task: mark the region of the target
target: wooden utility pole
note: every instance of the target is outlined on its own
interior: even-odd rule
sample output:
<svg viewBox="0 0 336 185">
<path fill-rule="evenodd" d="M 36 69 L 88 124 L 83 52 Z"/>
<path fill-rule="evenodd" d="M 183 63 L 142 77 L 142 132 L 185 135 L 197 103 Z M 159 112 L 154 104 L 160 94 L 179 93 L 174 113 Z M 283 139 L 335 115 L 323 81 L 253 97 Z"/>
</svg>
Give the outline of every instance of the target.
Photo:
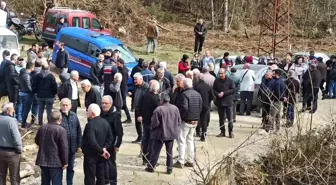
<svg viewBox="0 0 336 185">
<path fill-rule="evenodd" d="M 215 0 L 211 0 L 211 11 L 212 25 L 212 30 L 216 29 L 215 28 L 215 24 L 214 11 L 214 2 L 213 1 Z"/>
<path fill-rule="evenodd" d="M 223 30 L 226 34 L 228 31 L 228 8 L 229 4 L 228 0 L 223 0 L 225 1 L 224 4 L 223 19 Z"/>
</svg>

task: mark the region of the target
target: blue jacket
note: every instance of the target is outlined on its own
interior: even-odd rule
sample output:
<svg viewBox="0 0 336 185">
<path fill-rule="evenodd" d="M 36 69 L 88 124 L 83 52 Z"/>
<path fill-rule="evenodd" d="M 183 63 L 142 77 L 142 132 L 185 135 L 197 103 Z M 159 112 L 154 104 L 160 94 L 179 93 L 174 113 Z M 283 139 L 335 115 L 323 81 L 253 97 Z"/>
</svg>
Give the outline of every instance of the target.
<svg viewBox="0 0 336 185">
<path fill-rule="evenodd" d="M 69 153 L 73 153 L 72 154 L 76 153 L 77 149 L 81 147 L 82 141 L 82 132 L 79 120 L 77 116 L 74 112 L 70 111 L 69 110 L 69 114 L 67 117 L 63 112 L 62 115 L 62 122 L 61 126 L 66 129 L 67 133 L 67 137 L 69 150 Z"/>
<path fill-rule="evenodd" d="M 146 68 L 147 69 L 143 69 L 141 72 L 142 76 L 143 76 L 143 80 L 147 83 L 149 83 L 149 82 L 154 76 L 153 72 L 150 70 Z"/>
<path fill-rule="evenodd" d="M 273 94 L 272 101 L 283 101 L 285 90 L 285 83 L 284 81 L 281 77 L 277 79 L 274 79 L 273 90 Z"/>
<path fill-rule="evenodd" d="M 166 78 L 169 80 L 171 88 L 175 87 L 174 86 L 174 79 L 171 73 L 170 71 L 169 73 L 169 71 L 165 69 L 164 76 Z"/>
<path fill-rule="evenodd" d="M 62 23 L 64 24 L 58 23 L 56 27 L 56 33 L 57 35 L 59 31 L 63 28 L 68 27 L 68 23 Z"/>
</svg>

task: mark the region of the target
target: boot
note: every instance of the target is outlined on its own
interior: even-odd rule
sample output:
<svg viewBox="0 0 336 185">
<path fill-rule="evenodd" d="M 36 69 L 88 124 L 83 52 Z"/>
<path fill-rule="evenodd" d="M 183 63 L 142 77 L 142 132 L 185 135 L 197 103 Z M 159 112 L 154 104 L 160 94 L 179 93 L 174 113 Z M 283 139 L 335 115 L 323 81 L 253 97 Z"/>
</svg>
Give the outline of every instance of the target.
<svg viewBox="0 0 336 185">
<path fill-rule="evenodd" d="M 203 133 L 201 136 L 200 141 L 205 142 L 206 138 L 206 133 Z"/>
<path fill-rule="evenodd" d="M 36 124 L 37 119 L 36 118 L 33 114 L 31 117 L 31 124 L 30 122 L 31 125 Z"/>
</svg>

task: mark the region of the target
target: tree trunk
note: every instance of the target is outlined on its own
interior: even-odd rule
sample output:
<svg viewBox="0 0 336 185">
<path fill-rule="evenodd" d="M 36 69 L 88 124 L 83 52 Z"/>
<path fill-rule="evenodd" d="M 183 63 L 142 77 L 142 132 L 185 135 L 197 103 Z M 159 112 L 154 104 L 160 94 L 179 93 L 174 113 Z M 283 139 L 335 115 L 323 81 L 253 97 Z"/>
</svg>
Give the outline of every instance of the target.
<svg viewBox="0 0 336 185">
<path fill-rule="evenodd" d="M 225 2 L 224 1 L 224 6 L 223 21 L 223 30 L 226 34 L 228 31 L 228 8 L 229 4 L 228 0 L 224 0 Z"/>
<path fill-rule="evenodd" d="M 214 2 L 213 1 L 215 0 L 211 0 L 211 12 L 212 26 L 212 30 L 216 29 L 215 28 L 215 24 L 214 9 Z"/>
<path fill-rule="evenodd" d="M 57 0 L 52 0 L 52 2 L 55 8 L 56 7 L 59 6 L 57 4 Z"/>
</svg>

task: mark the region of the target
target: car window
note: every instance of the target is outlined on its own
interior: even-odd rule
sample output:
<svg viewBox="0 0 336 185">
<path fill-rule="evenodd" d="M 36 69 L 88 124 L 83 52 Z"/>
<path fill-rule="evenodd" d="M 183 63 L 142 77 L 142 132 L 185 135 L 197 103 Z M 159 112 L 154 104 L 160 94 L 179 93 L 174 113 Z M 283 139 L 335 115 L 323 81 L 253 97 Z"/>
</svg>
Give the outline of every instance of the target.
<svg viewBox="0 0 336 185">
<path fill-rule="evenodd" d="M 126 46 L 120 45 L 113 45 L 111 46 L 105 47 L 105 49 L 110 49 L 114 50 L 116 49 L 120 51 L 120 57 L 126 62 L 124 63 L 128 63 L 135 62 L 137 60 L 135 56 L 132 53 Z"/>
<path fill-rule="evenodd" d="M 92 29 L 100 29 L 101 27 L 101 25 L 97 19 L 93 18 L 92 21 Z"/>
<path fill-rule="evenodd" d="M 5 35 L 7 36 L 0 36 L 0 47 L 3 49 L 18 49 L 19 47 L 17 41 L 17 37 L 15 36 Z"/>
<path fill-rule="evenodd" d="M 90 19 L 86 17 L 83 17 L 82 20 L 82 28 L 86 29 L 90 29 Z"/>
<path fill-rule="evenodd" d="M 78 17 L 73 17 L 72 20 L 72 27 L 80 27 L 80 18 Z"/>
<path fill-rule="evenodd" d="M 97 58 L 99 54 L 100 52 L 101 54 L 101 52 L 100 48 L 95 45 L 91 43 L 89 43 L 88 47 L 87 54 L 94 58 Z"/>
<path fill-rule="evenodd" d="M 47 24 L 52 25 L 56 25 L 57 21 L 57 15 L 52 13 L 49 13 L 47 16 L 47 21 L 46 19 Z"/>
<path fill-rule="evenodd" d="M 62 35 L 61 34 L 59 42 L 60 40 L 60 42 L 64 42 L 66 46 L 77 51 L 82 53 L 86 53 L 87 52 L 88 42 L 84 40 L 69 36 L 70 35 Z"/>
</svg>

